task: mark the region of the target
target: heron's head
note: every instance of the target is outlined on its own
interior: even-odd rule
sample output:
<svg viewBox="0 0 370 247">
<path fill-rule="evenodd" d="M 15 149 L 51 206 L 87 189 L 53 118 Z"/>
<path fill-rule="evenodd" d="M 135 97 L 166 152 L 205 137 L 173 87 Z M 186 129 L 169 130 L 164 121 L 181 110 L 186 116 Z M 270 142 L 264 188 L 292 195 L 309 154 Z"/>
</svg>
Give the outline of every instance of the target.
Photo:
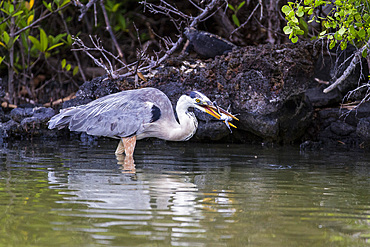
<svg viewBox="0 0 370 247">
<path fill-rule="evenodd" d="M 190 91 L 192 92 L 187 93 L 188 99 L 190 102 L 191 106 L 200 110 L 216 118 L 216 119 L 220 119 L 221 118 L 221 114 L 232 118 L 236 120 L 240 120 L 233 115 L 220 107 L 216 106 L 210 99 L 203 94 L 197 91 Z M 236 127 L 230 123 L 229 122 L 229 126 Z"/>
</svg>

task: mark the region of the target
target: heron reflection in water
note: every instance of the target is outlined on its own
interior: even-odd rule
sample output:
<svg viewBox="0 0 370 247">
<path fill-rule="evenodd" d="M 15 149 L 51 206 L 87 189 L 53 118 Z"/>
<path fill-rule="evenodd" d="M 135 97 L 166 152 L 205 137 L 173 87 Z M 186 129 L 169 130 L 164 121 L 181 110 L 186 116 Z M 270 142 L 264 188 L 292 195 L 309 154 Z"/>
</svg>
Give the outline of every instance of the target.
<svg viewBox="0 0 370 247">
<path fill-rule="evenodd" d="M 154 88 L 141 88 L 143 89 L 129 90 L 120 92 L 97 99 L 85 105 L 63 109 L 49 121 L 49 129 L 57 128 L 61 129 L 68 126 L 71 131 L 85 132 L 90 135 L 99 136 L 103 136 L 120 139 L 120 141 L 115 153 L 120 154 L 125 153 L 126 157 L 132 158 L 137 140 L 152 137 L 172 141 L 185 141 L 190 139 L 194 134 L 198 126 L 197 120 L 193 112 L 189 112 L 188 108 L 193 107 L 209 114 L 222 121 L 221 115 L 238 120 L 235 116 L 212 103 L 209 98 L 197 91 L 193 91 L 181 96 L 178 101 L 176 106 L 176 110 L 178 121 L 176 120 L 172 105 L 167 96 L 159 90 Z M 225 124 L 235 127 L 232 123 L 225 121 Z"/>
</svg>

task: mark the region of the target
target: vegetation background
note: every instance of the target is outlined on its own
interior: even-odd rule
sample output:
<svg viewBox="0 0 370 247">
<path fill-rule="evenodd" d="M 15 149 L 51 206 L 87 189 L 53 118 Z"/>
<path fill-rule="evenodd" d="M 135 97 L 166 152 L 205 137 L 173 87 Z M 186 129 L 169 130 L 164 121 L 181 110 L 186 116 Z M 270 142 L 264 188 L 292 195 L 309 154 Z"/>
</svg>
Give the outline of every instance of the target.
<svg viewBox="0 0 370 247">
<path fill-rule="evenodd" d="M 189 23 L 191 18 L 199 15 L 200 10 L 208 5 L 208 1 L 190 1 L 176 0 L 167 2 L 160 0 L 145 1 L 131 0 L 97 0 L 93 1 L 49 0 L 42 1 L 2 0 L 0 4 L 0 96 L 2 100 L 12 104 L 44 104 L 73 94 L 83 82 L 106 73 L 97 63 L 108 64 L 115 70 L 122 68 L 122 64 L 134 63 L 146 56 L 161 56 L 168 48 L 168 41 L 177 40 Z M 197 28 L 223 37 L 240 46 L 266 44 L 279 44 L 287 42 L 298 42 L 298 35 L 303 40 L 318 39 L 329 44 L 328 50 L 337 47 L 345 49 L 349 43 L 361 49 L 361 55 L 367 58 L 367 46 L 370 35 L 370 8 L 368 0 L 332 1 L 315 0 L 293 1 L 231 0 L 227 1 L 219 1 L 219 7 L 211 12 L 208 18 L 201 22 Z M 105 60 L 100 59 L 102 52 L 96 48 L 104 49 L 105 54 L 111 55 Z M 85 51 L 96 57 L 95 63 Z M 154 11 L 149 6 L 163 6 Z M 77 37 L 80 41 L 79 46 L 74 42 Z M 91 8 L 86 7 L 92 2 Z"/>
</svg>

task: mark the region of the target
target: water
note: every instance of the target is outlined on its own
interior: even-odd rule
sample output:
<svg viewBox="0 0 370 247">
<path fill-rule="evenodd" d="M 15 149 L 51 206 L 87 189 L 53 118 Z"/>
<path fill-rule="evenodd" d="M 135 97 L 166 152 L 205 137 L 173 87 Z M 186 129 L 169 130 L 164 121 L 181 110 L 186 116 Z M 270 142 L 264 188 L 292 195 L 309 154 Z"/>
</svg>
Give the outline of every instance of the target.
<svg viewBox="0 0 370 247">
<path fill-rule="evenodd" d="M 139 142 L 135 154 L 135 166 L 123 166 L 123 160 L 115 156 L 116 141 L 103 140 L 89 145 L 81 145 L 78 141 L 62 142 L 16 142 L 0 149 L 0 246 L 370 246 L 370 155 L 363 153 L 350 153 L 318 152 L 300 153 L 297 148 L 268 148 L 246 145 L 147 142 Z"/>
</svg>

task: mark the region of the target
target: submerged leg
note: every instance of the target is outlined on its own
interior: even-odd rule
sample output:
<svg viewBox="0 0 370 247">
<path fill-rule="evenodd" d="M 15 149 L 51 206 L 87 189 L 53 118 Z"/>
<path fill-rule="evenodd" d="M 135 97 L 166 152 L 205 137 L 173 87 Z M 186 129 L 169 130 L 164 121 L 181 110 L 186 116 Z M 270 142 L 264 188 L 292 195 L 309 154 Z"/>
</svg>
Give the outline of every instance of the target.
<svg viewBox="0 0 370 247">
<path fill-rule="evenodd" d="M 122 141 L 126 157 L 127 156 L 133 156 L 134 151 L 136 143 L 136 136 L 132 136 L 132 137 L 121 138 L 121 142 Z"/>
</svg>

